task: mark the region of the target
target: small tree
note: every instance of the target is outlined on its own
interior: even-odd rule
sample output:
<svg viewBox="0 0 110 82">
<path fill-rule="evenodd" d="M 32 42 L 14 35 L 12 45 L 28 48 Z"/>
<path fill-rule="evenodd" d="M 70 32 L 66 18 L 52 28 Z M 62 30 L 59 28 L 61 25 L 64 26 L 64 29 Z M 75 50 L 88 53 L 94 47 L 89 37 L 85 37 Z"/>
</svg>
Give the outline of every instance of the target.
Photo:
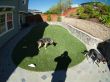
<svg viewBox="0 0 110 82">
<path fill-rule="evenodd" d="M 51 21 L 51 16 L 50 13 L 47 17 L 47 21 Z"/>
<path fill-rule="evenodd" d="M 57 21 L 60 22 L 61 22 L 61 16 L 58 16 Z"/>
<path fill-rule="evenodd" d="M 60 14 L 64 11 L 71 7 L 72 3 L 72 0 L 59 0 L 59 2 L 51 7 L 46 13 L 56 14 Z"/>
</svg>

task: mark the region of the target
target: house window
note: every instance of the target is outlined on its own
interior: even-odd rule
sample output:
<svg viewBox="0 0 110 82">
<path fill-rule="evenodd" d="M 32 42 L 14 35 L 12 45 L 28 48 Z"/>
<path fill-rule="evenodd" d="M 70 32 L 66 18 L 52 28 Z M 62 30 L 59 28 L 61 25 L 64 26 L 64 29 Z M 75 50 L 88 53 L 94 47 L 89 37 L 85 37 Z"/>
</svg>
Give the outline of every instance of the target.
<svg viewBox="0 0 110 82">
<path fill-rule="evenodd" d="M 13 16 L 12 12 L 1 12 L 0 15 L 0 36 L 7 32 L 13 28 Z"/>
<path fill-rule="evenodd" d="M 5 22 L 5 14 L 1 14 L 0 17 L 0 34 L 1 34 L 6 31 Z"/>
<path fill-rule="evenodd" d="M 22 0 L 23 4 L 26 4 L 26 0 Z"/>
<path fill-rule="evenodd" d="M 13 24 L 12 17 L 12 13 L 7 13 L 7 27 L 9 31 L 11 28 L 13 28 Z"/>
</svg>

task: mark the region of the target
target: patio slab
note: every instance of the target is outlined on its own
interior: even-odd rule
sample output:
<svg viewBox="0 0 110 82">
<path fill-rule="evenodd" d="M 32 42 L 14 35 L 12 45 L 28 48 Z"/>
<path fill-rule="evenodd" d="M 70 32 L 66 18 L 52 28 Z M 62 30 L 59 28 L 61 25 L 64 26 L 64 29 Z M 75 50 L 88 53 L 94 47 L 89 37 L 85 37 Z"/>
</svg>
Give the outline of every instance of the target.
<svg viewBox="0 0 110 82">
<path fill-rule="evenodd" d="M 53 79 L 55 76 L 51 75 L 55 72 L 54 71 L 42 72 L 35 72 L 26 70 L 19 67 L 16 67 L 13 63 L 11 59 L 11 54 L 14 47 L 31 29 L 32 27 L 21 31 L 12 39 L 1 49 L 0 50 L 0 82 L 54 82 Z M 66 77 L 64 78 L 62 78 L 63 74 L 63 71 L 59 71 L 58 73 L 58 77 L 59 77 L 56 82 L 63 82 L 60 80 L 64 80 L 65 78 L 65 82 L 110 82 L 110 72 L 107 66 L 107 64 L 100 63 L 99 66 L 99 68 L 95 63 L 94 64 L 90 58 L 87 60 L 86 58 L 84 61 L 77 65 L 68 69 L 66 75 Z"/>
</svg>

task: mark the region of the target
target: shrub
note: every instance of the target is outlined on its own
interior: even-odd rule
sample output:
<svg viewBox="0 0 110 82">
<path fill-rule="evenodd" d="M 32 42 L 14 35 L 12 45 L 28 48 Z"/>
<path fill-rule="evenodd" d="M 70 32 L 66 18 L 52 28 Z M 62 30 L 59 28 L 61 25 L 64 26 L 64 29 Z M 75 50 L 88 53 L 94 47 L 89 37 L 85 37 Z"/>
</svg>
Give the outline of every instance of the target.
<svg viewBox="0 0 110 82">
<path fill-rule="evenodd" d="M 79 16 L 75 13 L 71 13 L 70 16 L 71 17 L 77 17 Z"/>
<path fill-rule="evenodd" d="M 79 15 L 85 12 L 83 11 L 85 10 L 84 7 L 79 7 L 77 10 L 77 15 Z"/>
<path fill-rule="evenodd" d="M 107 26 L 109 26 L 110 28 L 110 6 L 106 5 L 102 3 L 96 3 L 94 4 L 87 4 L 83 6 L 78 8 L 77 11 L 77 16 L 82 19 L 96 18 L 100 20 L 99 21 L 106 25 Z M 71 16 L 76 16 L 72 14 L 71 14 Z"/>
<path fill-rule="evenodd" d="M 86 17 L 84 16 L 88 14 L 87 19 L 89 15 L 89 18 L 94 18 L 99 16 L 99 11 L 98 11 L 93 8 L 93 5 L 86 5 L 83 7 L 78 8 L 78 16 L 79 14 L 82 18 L 82 16 Z"/>
<path fill-rule="evenodd" d="M 57 21 L 60 22 L 61 22 L 61 16 L 58 16 Z"/>
<path fill-rule="evenodd" d="M 82 19 L 88 19 L 89 17 L 89 15 L 85 13 L 83 13 L 79 15 L 79 18 Z"/>
<path fill-rule="evenodd" d="M 101 12 L 97 11 L 93 5 L 87 5 L 83 7 L 85 8 L 85 9 L 84 13 L 88 14 L 90 17 L 91 18 L 95 18 L 99 17 L 100 13 Z"/>
<path fill-rule="evenodd" d="M 103 15 L 99 17 L 99 20 L 107 26 L 110 27 L 110 15 Z"/>
<path fill-rule="evenodd" d="M 106 15 L 101 15 L 99 18 L 99 19 L 102 23 L 106 23 L 106 22 L 108 18 L 108 16 Z"/>
<path fill-rule="evenodd" d="M 47 21 L 51 21 L 51 15 L 49 14 L 47 18 Z"/>
<path fill-rule="evenodd" d="M 110 22 L 108 23 L 105 24 L 105 25 L 110 28 Z"/>
<path fill-rule="evenodd" d="M 85 5 L 84 8 L 84 13 L 91 14 L 93 13 L 94 9 L 92 5 Z"/>
<path fill-rule="evenodd" d="M 104 15 L 108 15 L 110 12 L 110 6 L 106 5 L 102 5 L 101 7 L 100 5 L 98 11 L 100 11 L 100 13 Z"/>
<path fill-rule="evenodd" d="M 100 16 L 100 12 L 95 10 L 94 9 L 90 15 L 90 18 L 98 18 Z"/>
</svg>

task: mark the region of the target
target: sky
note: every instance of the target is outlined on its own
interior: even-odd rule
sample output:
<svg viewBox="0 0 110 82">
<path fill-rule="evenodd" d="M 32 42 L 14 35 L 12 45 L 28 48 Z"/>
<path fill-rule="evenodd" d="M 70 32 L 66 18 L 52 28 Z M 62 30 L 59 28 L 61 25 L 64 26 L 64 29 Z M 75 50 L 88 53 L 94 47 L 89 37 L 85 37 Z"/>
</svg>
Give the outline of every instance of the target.
<svg viewBox="0 0 110 82">
<path fill-rule="evenodd" d="M 43 12 L 47 11 L 48 9 L 59 2 L 59 0 L 29 0 L 29 9 L 34 9 L 39 10 Z M 94 1 L 92 0 L 73 0 L 73 5 L 75 5 L 87 2 Z M 106 0 L 108 1 L 105 3 L 110 4 L 110 0 Z M 105 1 L 103 0 L 98 0 L 103 2 Z"/>
</svg>

